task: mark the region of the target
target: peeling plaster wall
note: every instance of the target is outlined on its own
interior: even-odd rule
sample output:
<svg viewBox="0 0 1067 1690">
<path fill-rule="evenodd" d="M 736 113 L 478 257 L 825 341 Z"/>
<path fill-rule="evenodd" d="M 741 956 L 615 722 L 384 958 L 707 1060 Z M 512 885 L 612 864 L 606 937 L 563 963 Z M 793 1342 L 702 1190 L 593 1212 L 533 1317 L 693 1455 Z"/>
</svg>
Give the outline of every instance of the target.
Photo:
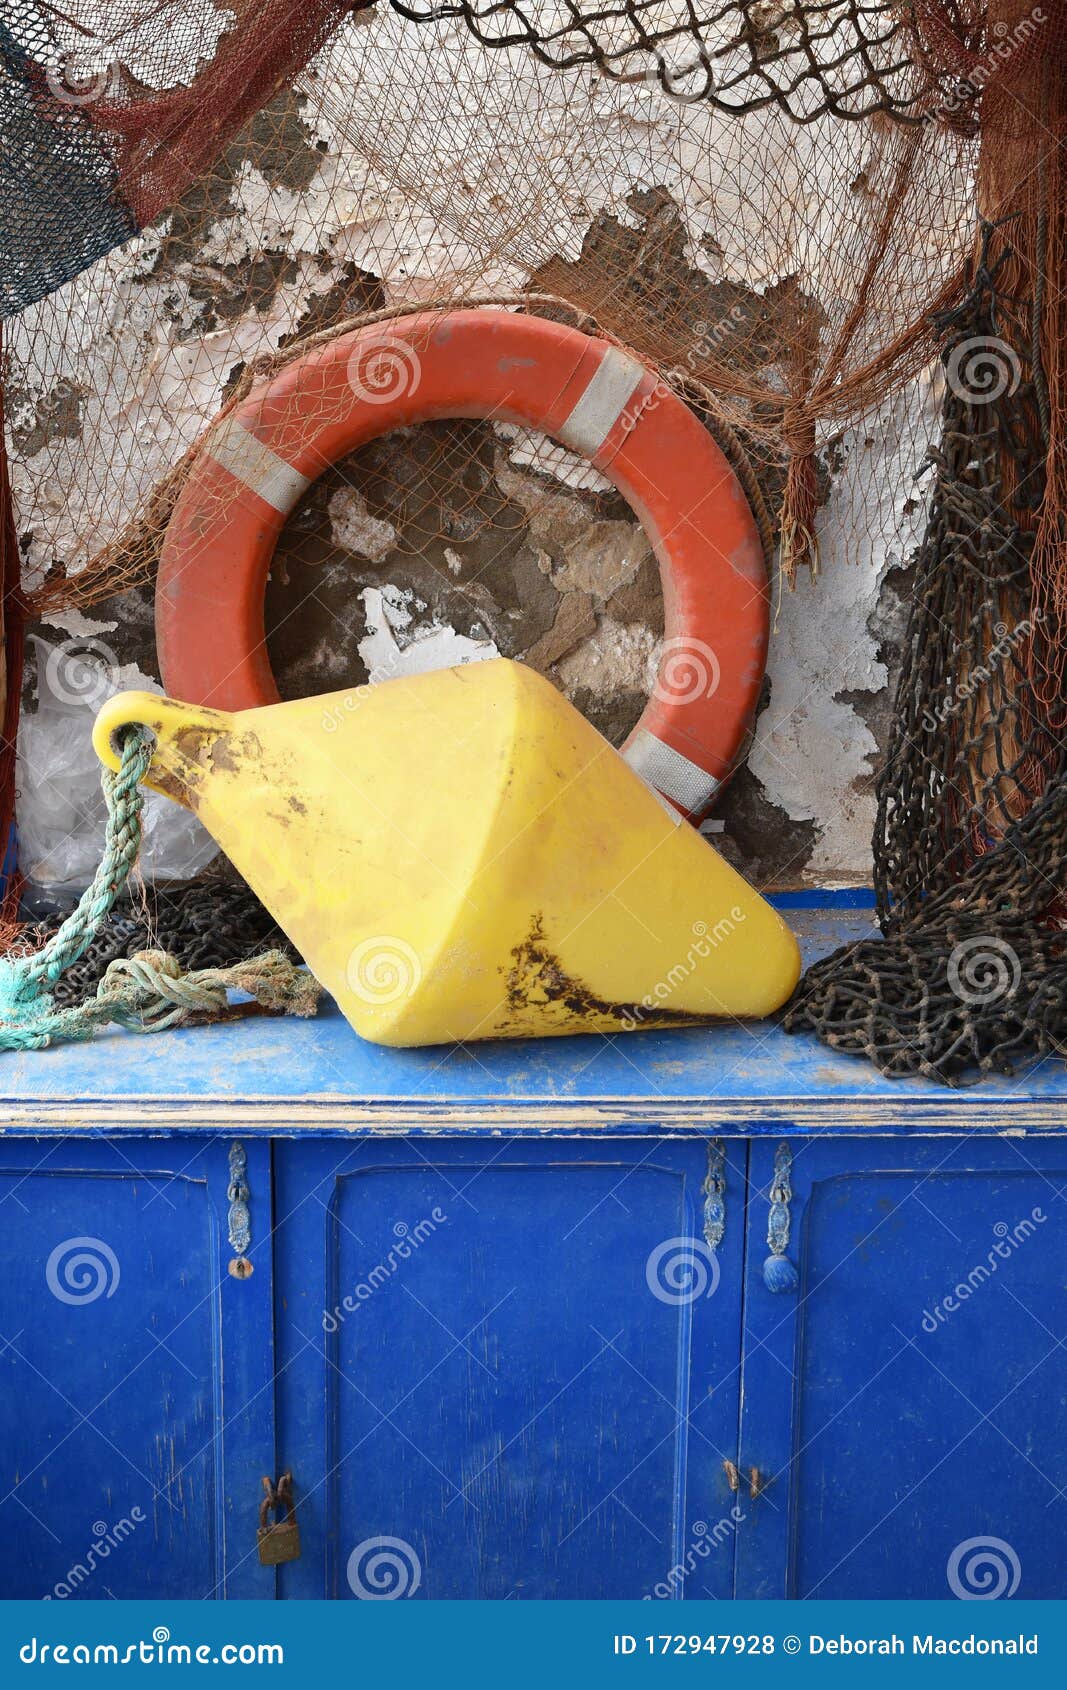
<svg viewBox="0 0 1067 1690">
<path fill-rule="evenodd" d="M 905 566 L 921 536 L 924 508 L 914 442 L 916 413 L 924 415 L 933 431 L 939 406 L 932 382 L 924 381 L 909 388 L 862 429 L 848 431 L 840 445 L 840 468 L 817 521 L 821 571 L 816 582 L 805 575 L 779 600 L 768 664 L 770 695 L 748 758 L 748 768 L 770 800 L 793 821 L 813 823 L 814 833 L 803 871 L 823 884 L 852 879 L 868 865 L 875 812 L 872 778 L 887 720 L 889 673 L 882 646 L 902 624 L 902 610 L 885 587 L 890 572 Z M 883 611 L 891 619 L 888 629 L 879 626 Z"/>
<path fill-rule="evenodd" d="M 587 232 L 608 209 L 639 233 L 643 214 L 634 192 L 665 196 L 694 276 L 716 280 L 726 260 L 709 249 L 700 208 L 714 186 L 699 183 L 706 153 L 688 146 L 670 103 L 589 83 L 588 123 L 619 126 L 618 179 L 582 181 L 582 136 L 571 104 L 543 130 L 562 188 L 549 202 L 508 134 L 517 89 L 547 74 L 524 55 L 495 55 L 496 80 L 465 92 L 462 69 L 469 44 L 457 25 L 433 63 L 453 101 L 447 134 L 393 66 L 388 89 L 361 81 L 360 99 L 378 111 L 379 170 L 344 140 L 336 116 L 351 96 L 342 53 L 306 77 L 301 101 L 279 96 L 259 169 L 234 145 L 214 186 L 16 324 L 14 337 L 52 336 L 50 380 L 10 392 L 15 484 L 28 576 L 77 567 L 193 441 L 249 357 L 353 312 L 439 293 L 479 262 L 482 286 L 521 285 L 539 265 L 579 261 Z M 390 437 L 317 486 L 286 528 L 268 598 L 272 656 L 284 695 L 328 689 L 377 675 L 504 652 L 542 667 L 615 742 L 632 726 L 652 681 L 663 626 L 656 573 L 641 529 L 605 483 L 563 452 L 514 431 L 473 424 L 466 442 L 475 488 L 466 507 L 438 485 L 419 440 Z M 921 522 L 917 415 L 934 418 L 934 399 L 922 383 L 865 427 L 825 444 L 830 489 L 819 516 L 822 575 L 777 602 L 765 700 L 749 755 L 711 823 L 718 844 L 762 884 L 866 879 L 873 817 L 872 772 L 885 722 L 890 663 L 902 616 L 892 579 L 905 566 Z M 432 205 L 450 197 L 475 231 L 489 226 L 492 196 L 506 195 L 525 215 L 522 261 L 504 256 L 490 271 L 437 210 L 415 209 L 388 167 L 391 147 L 417 176 L 420 152 L 434 161 Z M 138 590 L 87 617 L 55 619 L 45 637 L 101 641 L 114 662 L 156 676 L 149 594 Z M 774 254 L 755 241 L 738 206 L 734 271 L 751 255 L 750 289 L 775 279 Z M 801 203 L 813 192 L 797 137 L 798 159 L 783 161 L 783 180 Z M 715 146 L 743 149 L 744 126 L 708 114 Z M 626 134 L 639 138 L 641 164 L 626 165 Z M 380 28 L 367 13 L 352 28 Z M 484 97 L 500 107 L 487 123 Z M 37 702 L 31 674 L 26 709 Z"/>
</svg>

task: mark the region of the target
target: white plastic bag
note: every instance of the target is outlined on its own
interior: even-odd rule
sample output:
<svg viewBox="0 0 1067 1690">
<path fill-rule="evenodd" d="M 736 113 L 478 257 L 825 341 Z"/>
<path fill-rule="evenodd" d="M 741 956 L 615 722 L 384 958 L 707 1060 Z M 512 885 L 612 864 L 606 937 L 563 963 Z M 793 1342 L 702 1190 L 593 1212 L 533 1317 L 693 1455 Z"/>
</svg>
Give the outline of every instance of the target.
<svg viewBox="0 0 1067 1690">
<path fill-rule="evenodd" d="M 95 637 L 74 637 L 56 646 L 37 636 L 29 636 L 37 670 L 38 708 L 34 714 L 23 713 L 18 740 L 16 807 L 19 867 L 32 888 L 63 904 L 75 897 L 90 883 L 103 851 L 106 808 L 100 784 L 101 768 L 90 739 L 97 709 L 114 693 L 131 688 L 161 693 L 162 687 L 142 675 L 135 665 L 119 666 L 106 644 Z M 140 871 L 145 881 L 187 879 L 202 871 L 219 849 L 198 820 L 180 805 L 153 793 L 146 793 Z"/>
</svg>

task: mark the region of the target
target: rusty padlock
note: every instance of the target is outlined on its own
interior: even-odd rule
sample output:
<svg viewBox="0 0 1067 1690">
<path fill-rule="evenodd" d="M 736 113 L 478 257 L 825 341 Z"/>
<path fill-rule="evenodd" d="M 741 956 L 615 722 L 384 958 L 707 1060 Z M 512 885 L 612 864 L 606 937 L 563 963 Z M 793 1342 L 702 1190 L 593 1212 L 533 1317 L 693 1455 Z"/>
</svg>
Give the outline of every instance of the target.
<svg viewBox="0 0 1067 1690">
<path fill-rule="evenodd" d="M 273 1566 L 293 1561 L 299 1558 L 301 1553 L 300 1535 L 293 1498 L 291 1472 L 286 1472 L 278 1479 L 276 1488 L 267 1475 L 262 1478 L 265 1495 L 260 1507 L 257 1540 L 259 1559 L 262 1565 Z M 272 1513 L 283 1514 L 280 1518 L 270 1521 L 267 1517 Z"/>
</svg>

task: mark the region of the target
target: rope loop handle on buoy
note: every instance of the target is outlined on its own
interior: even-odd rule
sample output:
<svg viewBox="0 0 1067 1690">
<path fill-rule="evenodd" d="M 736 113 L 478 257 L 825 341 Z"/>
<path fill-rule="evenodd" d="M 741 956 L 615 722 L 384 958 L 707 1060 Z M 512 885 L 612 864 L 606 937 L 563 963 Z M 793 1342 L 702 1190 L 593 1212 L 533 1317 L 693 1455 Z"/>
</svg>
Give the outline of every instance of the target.
<svg viewBox="0 0 1067 1690">
<path fill-rule="evenodd" d="M 114 1022 L 131 1031 L 149 1033 L 194 1021 L 217 1021 L 258 1008 L 268 1012 L 313 1016 L 321 990 L 316 980 L 277 949 L 226 968 L 209 968 L 184 972 L 177 958 L 167 952 L 148 950 L 112 962 L 98 985 L 95 999 L 57 1010 L 50 989 L 85 954 L 115 904 L 137 862 L 142 840 L 143 782 L 152 760 L 154 741 L 150 731 L 133 724 L 123 731 L 119 771 L 104 768 L 101 779 L 107 810 L 104 851 L 94 878 L 71 914 L 41 950 L 0 960 L 0 1050 L 43 1049 L 57 1040 L 85 1040 L 101 1026 Z M 247 993 L 251 1004 L 231 1006 L 229 991 Z"/>
</svg>

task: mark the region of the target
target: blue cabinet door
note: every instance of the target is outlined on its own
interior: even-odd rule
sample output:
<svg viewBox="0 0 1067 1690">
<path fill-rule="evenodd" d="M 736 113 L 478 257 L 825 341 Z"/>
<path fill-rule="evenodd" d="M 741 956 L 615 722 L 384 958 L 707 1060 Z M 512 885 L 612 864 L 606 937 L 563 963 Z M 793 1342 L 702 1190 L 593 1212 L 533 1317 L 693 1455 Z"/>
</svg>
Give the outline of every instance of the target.
<svg viewBox="0 0 1067 1690">
<path fill-rule="evenodd" d="M 746 1514 L 737 1534 L 738 1596 L 836 1598 L 1064 1598 L 1067 1585 L 1067 1140 L 1006 1138 L 793 1141 L 791 1147 L 788 1253 L 799 1271 L 796 1293 L 768 1291 L 763 1273 L 775 1144 L 752 1146 L 745 1309 L 744 1406 L 740 1459 Z"/>
<path fill-rule="evenodd" d="M 281 1573 L 282 1595 L 349 1599 L 693 1597 L 722 1596 L 731 1590 L 735 1500 L 724 1463 L 736 1460 L 745 1146 L 669 1140 L 520 1141 L 285 1142 L 276 1146 L 280 1457 L 295 1473 L 304 1553 Z M 720 1239 L 719 1158 L 725 1190 L 725 1229 Z"/>
<path fill-rule="evenodd" d="M 249 1187 L 252 1237 L 238 1276 L 230 1273 L 231 1141 L 131 1140 L 116 1142 L 70 1138 L 0 1143 L 0 1586 L 6 1596 L 48 1598 L 273 1596 L 275 1575 L 257 1564 L 256 1529 L 261 1474 L 274 1471 L 273 1438 L 269 1144 L 250 1142 L 236 1184 Z"/>
</svg>

